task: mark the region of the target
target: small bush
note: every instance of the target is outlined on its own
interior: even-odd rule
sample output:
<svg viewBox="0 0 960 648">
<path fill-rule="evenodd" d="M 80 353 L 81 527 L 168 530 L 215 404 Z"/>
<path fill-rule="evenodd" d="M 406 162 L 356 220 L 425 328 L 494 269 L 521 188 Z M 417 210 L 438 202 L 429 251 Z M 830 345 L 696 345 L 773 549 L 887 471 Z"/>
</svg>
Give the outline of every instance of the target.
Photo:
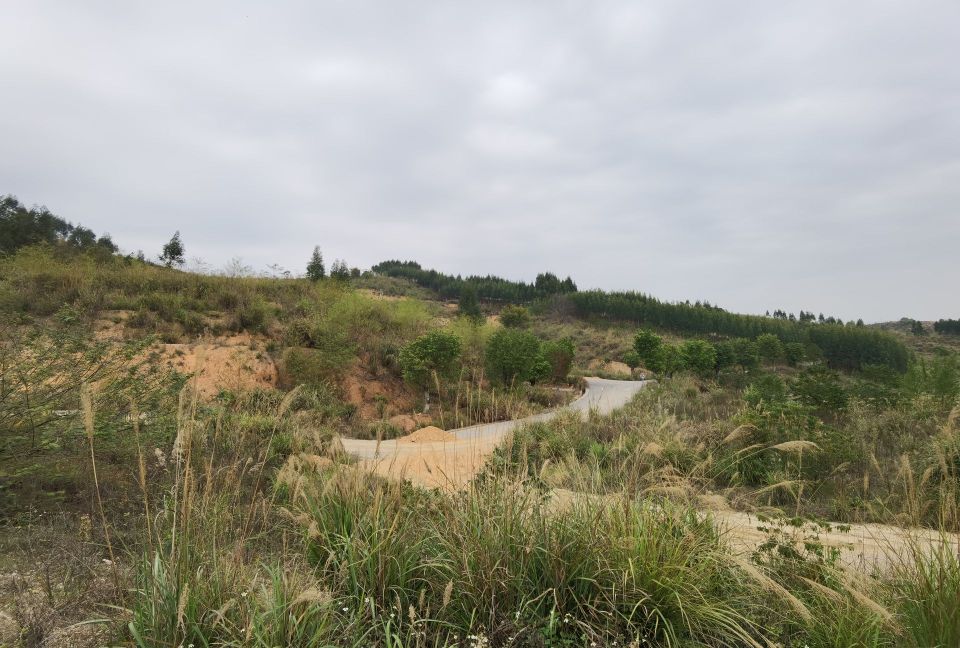
<svg viewBox="0 0 960 648">
<path fill-rule="evenodd" d="M 498 331 L 492 335 L 487 345 L 486 356 L 486 365 L 490 376 L 503 384 L 513 384 L 517 382 L 535 381 L 550 372 L 550 365 L 542 355 L 540 340 L 533 334 L 525 331 L 505 328 Z"/>
<path fill-rule="evenodd" d="M 315 349 L 293 347 L 286 350 L 283 355 L 282 364 L 284 382 L 291 386 L 303 384 L 315 388 L 322 388 L 325 384 L 339 379 L 345 365 L 342 358 L 330 355 Z"/>
<path fill-rule="evenodd" d="M 272 315 L 272 311 L 268 305 L 260 298 L 243 299 L 239 304 L 233 314 L 232 322 L 234 329 L 238 331 L 259 332 L 265 332 Z"/>
<path fill-rule="evenodd" d="M 690 340 L 683 343 L 680 348 L 680 354 L 682 358 L 684 367 L 697 374 L 703 376 L 709 376 L 715 369 L 717 355 L 716 350 L 711 343 L 701 340 Z"/>
<path fill-rule="evenodd" d="M 502 310 L 499 316 L 499 319 L 502 325 L 509 328 L 516 328 L 521 329 L 526 328 L 530 325 L 531 317 L 529 310 L 526 307 L 514 305 L 509 305 Z"/>
<path fill-rule="evenodd" d="M 542 354 L 549 364 L 550 368 L 550 379 L 558 383 L 564 381 L 569 373 L 574 357 L 574 345 L 571 339 L 564 339 L 556 341 L 549 341 L 542 344 Z"/>
</svg>

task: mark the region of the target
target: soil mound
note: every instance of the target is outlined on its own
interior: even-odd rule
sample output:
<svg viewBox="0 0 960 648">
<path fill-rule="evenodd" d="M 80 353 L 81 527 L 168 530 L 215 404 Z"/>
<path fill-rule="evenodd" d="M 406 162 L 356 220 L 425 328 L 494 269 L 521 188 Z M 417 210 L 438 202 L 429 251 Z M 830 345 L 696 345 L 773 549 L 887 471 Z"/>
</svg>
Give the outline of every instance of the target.
<svg viewBox="0 0 960 648">
<path fill-rule="evenodd" d="M 420 429 L 408 435 L 398 439 L 399 442 L 411 443 L 440 442 L 451 441 L 456 440 L 456 436 L 451 433 L 434 426 L 429 426 Z"/>
</svg>

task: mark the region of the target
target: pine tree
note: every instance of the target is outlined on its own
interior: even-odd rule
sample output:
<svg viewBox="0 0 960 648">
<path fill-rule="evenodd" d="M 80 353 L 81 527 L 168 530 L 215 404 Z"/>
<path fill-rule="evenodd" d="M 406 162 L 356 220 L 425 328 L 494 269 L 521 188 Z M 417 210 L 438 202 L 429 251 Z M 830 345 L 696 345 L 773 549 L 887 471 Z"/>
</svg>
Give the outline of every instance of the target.
<svg viewBox="0 0 960 648">
<path fill-rule="evenodd" d="M 476 320 L 482 319 L 482 315 L 476 289 L 470 284 L 465 284 L 461 291 L 459 302 L 459 314 L 466 317 Z"/>
<path fill-rule="evenodd" d="M 338 259 L 333 262 L 330 273 L 331 277 L 338 280 L 344 281 L 350 279 L 350 272 L 349 268 L 344 260 Z"/>
<path fill-rule="evenodd" d="M 322 255 L 319 246 L 315 246 L 311 258 L 306 267 L 306 277 L 312 281 L 318 281 L 322 279 L 326 276 L 326 272 Z"/>
</svg>

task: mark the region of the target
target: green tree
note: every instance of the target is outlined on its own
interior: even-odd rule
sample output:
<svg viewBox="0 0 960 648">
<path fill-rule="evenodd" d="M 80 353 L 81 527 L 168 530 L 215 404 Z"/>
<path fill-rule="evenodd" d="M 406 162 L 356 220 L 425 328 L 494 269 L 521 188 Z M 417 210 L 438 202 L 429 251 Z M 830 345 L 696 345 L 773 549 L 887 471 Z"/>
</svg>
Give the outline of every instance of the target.
<svg viewBox="0 0 960 648">
<path fill-rule="evenodd" d="M 334 261 L 331 266 L 330 275 L 331 277 L 340 281 L 347 281 L 350 277 L 350 272 L 349 268 L 344 260 L 340 259 Z"/>
<path fill-rule="evenodd" d="M 542 355 L 546 359 L 550 366 L 550 377 L 553 381 L 558 383 L 564 381 L 569 373 L 573 360 L 575 352 L 575 348 L 573 342 L 568 338 L 555 341 L 549 341 L 542 344 Z"/>
<path fill-rule="evenodd" d="M 531 318 L 529 310 L 525 307 L 516 305 L 507 305 L 500 313 L 499 318 L 502 325 L 509 328 L 526 328 L 530 325 Z"/>
<path fill-rule="evenodd" d="M 701 376 L 707 376 L 715 371 L 716 359 L 717 355 L 714 346 L 708 342 L 703 340 L 688 340 L 683 343 L 680 348 L 680 354 L 682 358 L 684 366 L 691 371 Z"/>
<path fill-rule="evenodd" d="M 491 336 L 487 344 L 486 356 L 487 373 L 495 380 L 507 385 L 536 379 L 543 366 L 539 364 L 544 360 L 539 339 L 530 332 L 516 329 L 501 328 Z"/>
<path fill-rule="evenodd" d="M 460 315 L 471 319 L 477 321 L 481 320 L 483 316 L 481 311 L 476 289 L 470 284 L 466 284 L 461 291 L 458 307 L 458 311 Z"/>
<path fill-rule="evenodd" d="M 671 344 L 663 344 L 657 350 L 656 356 L 648 363 L 648 368 L 656 372 L 670 377 L 676 372 L 685 368 L 685 359 L 679 347 Z"/>
<path fill-rule="evenodd" d="M 784 345 L 784 356 L 788 365 L 795 366 L 805 358 L 805 348 L 803 344 L 799 342 L 790 342 L 785 344 Z"/>
<path fill-rule="evenodd" d="M 823 367 L 814 367 L 805 371 L 798 376 L 791 386 L 791 390 L 799 402 L 809 406 L 821 412 L 839 412 L 847 407 L 848 397 L 836 372 L 830 370 Z"/>
<path fill-rule="evenodd" d="M 559 293 L 563 289 L 563 285 L 560 279 L 552 273 L 548 272 L 537 275 L 534 286 L 538 292 L 545 295 L 551 295 Z"/>
<path fill-rule="evenodd" d="M 749 369 L 757 367 L 760 361 L 759 352 L 755 343 L 749 339 L 743 338 L 735 338 L 731 343 L 735 353 L 736 360 L 736 364 L 745 369 Z"/>
<path fill-rule="evenodd" d="M 401 349 L 398 358 L 400 367 L 405 380 L 426 390 L 433 385 L 433 375 L 435 372 L 440 379 L 448 379 L 452 376 L 462 352 L 461 340 L 455 335 L 438 329 L 421 336 Z"/>
<path fill-rule="evenodd" d="M 715 344 L 716 356 L 715 368 L 718 373 L 723 370 L 737 364 L 737 354 L 734 345 L 728 339 Z"/>
<path fill-rule="evenodd" d="M 315 246 L 311 258 L 306 267 L 306 277 L 312 281 L 318 281 L 322 279 L 326 276 L 326 271 L 321 251 L 319 246 Z"/>
<path fill-rule="evenodd" d="M 633 348 L 647 368 L 658 371 L 653 365 L 657 363 L 660 350 L 663 345 L 662 338 L 648 329 L 641 329 L 636 334 L 634 339 Z"/>
<path fill-rule="evenodd" d="M 622 361 L 626 364 L 632 369 L 636 368 L 642 364 L 642 360 L 637 352 L 633 349 L 630 349 L 624 353 L 622 357 Z"/>
<path fill-rule="evenodd" d="M 769 333 L 765 333 L 758 336 L 756 339 L 757 350 L 762 358 L 770 363 L 774 363 L 782 359 L 784 354 L 784 349 L 781 340 L 775 335 Z"/>
<path fill-rule="evenodd" d="M 185 249 L 179 231 L 176 231 L 172 238 L 163 247 L 159 258 L 163 264 L 169 268 L 175 265 L 180 266 L 184 265 L 185 255 Z"/>
</svg>

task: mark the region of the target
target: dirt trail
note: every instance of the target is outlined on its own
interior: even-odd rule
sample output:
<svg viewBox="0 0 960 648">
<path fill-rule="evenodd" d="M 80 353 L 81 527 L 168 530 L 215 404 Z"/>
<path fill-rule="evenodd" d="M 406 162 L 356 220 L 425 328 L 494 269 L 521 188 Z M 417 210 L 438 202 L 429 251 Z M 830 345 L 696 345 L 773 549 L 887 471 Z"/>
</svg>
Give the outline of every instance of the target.
<svg viewBox="0 0 960 648">
<path fill-rule="evenodd" d="M 465 486 L 481 471 L 487 460 L 510 432 L 521 424 L 549 420 L 564 411 L 608 413 L 625 405 L 648 381 L 622 381 L 588 378 L 585 393 L 566 407 L 522 419 L 485 424 L 449 431 L 450 440 L 413 443 L 404 440 L 376 441 L 341 439 L 345 451 L 361 460 L 360 465 L 385 477 L 406 479 L 423 487 L 456 490 Z M 842 549 L 841 562 L 846 566 L 865 572 L 885 569 L 909 558 L 912 546 L 935 547 L 945 540 L 960 552 L 960 534 L 942 535 L 937 531 L 926 529 L 908 529 L 884 524 L 851 524 L 847 532 L 835 530 L 817 533 L 818 539 L 824 546 Z M 747 554 L 768 539 L 767 534 L 757 528 L 764 525 L 755 515 L 724 509 L 705 511 L 704 515 L 711 515 L 734 549 Z M 581 498 L 596 498 L 600 497 L 556 489 L 553 495 L 556 506 L 569 506 Z"/>
<path fill-rule="evenodd" d="M 881 524 L 845 524 L 831 523 L 830 531 L 816 530 L 816 539 L 823 547 L 840 549 L 840 565 L 863 573 L 884 572 L 901 563 L 908 563 L 913 557 L 913 547 L 929 552 L 947 542 L 954 552 L 960 552 L 960 534 L 942 534 L 934 529 L 906 528 Z M 770 527 L 771 523 L 762 521 L 754 514 L 730 510 L 710 508 L 701 510 L 702 517 L 710 516 L 735 553 L 747 556 L 770 537 L 759 527 Z M 577 492 L 565 489 L 554 489 L 551 493 L 551 506 L 561 511 L 585 500 L 612 505 L 622 501 L 620 495 L 600 495 Z M 809 526 L 804 530 L 789 527 L 783 530 L 783 539 L 789 538 L 800 548 L 805 539 L 812 539 Z"/>
<path fill-rule="evenodd" d="M 464 486 L 481 471 L 487 460 L 508 433 L 520 425 L 538 421 L 547 421 L 564 411 L 608 413 L 626 404 L 645 385 L 647 381 L 622 381 L 588 378 L 585 393 L 565 407 L 517 420 L 511 420 L 473 426 L 449 431 L 452 440 L 411 443 L 401 439 L 378 442 L 369 440 L 341 439 L 345 451 L 361 459 L 361 464 L 384 476 L 403 478 L 423 487 L 455 490 Z"/>
</svg>

